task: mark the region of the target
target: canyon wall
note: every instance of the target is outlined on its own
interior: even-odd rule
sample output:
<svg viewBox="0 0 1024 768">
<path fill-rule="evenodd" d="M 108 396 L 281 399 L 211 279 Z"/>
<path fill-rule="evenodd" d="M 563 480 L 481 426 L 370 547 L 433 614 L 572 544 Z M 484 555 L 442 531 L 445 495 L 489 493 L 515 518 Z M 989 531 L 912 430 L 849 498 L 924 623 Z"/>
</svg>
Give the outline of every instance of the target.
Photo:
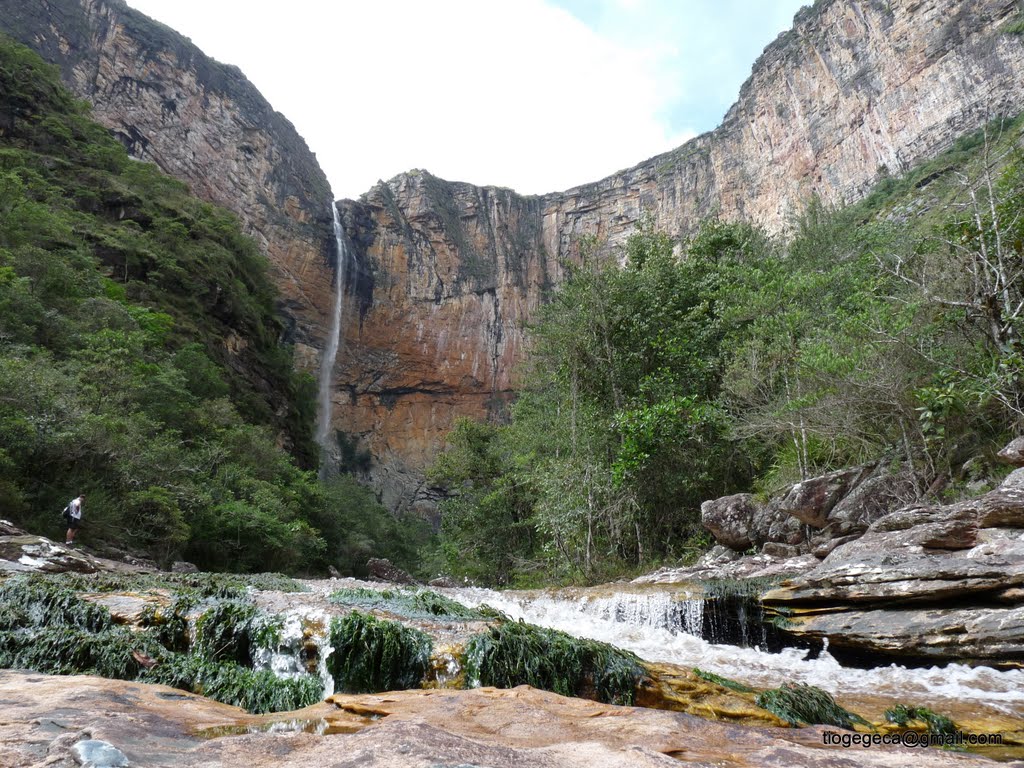
<svg viewBox="0 0 1024 768">
<path fill-rule="evenodd" d="M 1017 0 L 821 0 L 798 14 L 792 27 L 765 50 L 720 127 L 674 150 L 592 184 L 543 196 L 520 196 L 510 190 L 447 182 L 419 170 L 402 175 L 339 207 L 358 268 L 350 272 L 350 313 L 334 373 L 334 424 L 374 459 L 364 471 L 390 508 L 428 514 L 437 500 L 422 475 L 455 417 L 500 417 L 516 389 L 515 363 L 524 356 L 524 326 L 575 257 L 582 235 L 595 235 L 612 254 L 646 210 L 662 230 L 685 236 L 706 216 L 743 217 L 778 233 L 813 194 L 829 202 L 856 201 L 884 174 L 898 175 L 1000 114 L 1017 114 L 1024 95 L 1024 38 L 1000 31 L 1022 12 Z M 234 209 L 268 255 L 293 325 L 300 365 L 314 368 L 331 319 L 333 266 L 327 181 L 304 142 L 237 69 L 210 60 L 180 35 L 113 0 L 0 0 L 0 29 L 35 48 L 60 67 L 65 79 L 137 157 L 154 161 L 205 197 Z"/>
<path fill-rule="evenodd" d="M 196 195 L 234 211 L 268 257 L 275 281 L 282 292 L 283 306 L 303 367 L 314 368 L 318 363 L 317 351 L 329 328 L 332 305 L 333 255 L 331 245 L 330 187 L 315 158 L 292 124 L 272 108 L 238 68 L 211 60 L 182 35 L 128 7 L 120 0 L 0 0 L 0 31 L 28 45 L 60 68 L 63 80 L 77 95 L 93 104 L 93 117 L 109 128 L 135 158 L 154 162 L 165 172 L 187 183 Z"/>
<path fill-rule="evenodd" d="M 626 240 L 643 211 L 650 213 L 659 229 L 684 237 L 705 217 L 744 218 L 779 233 L 813 194 L 831 203 L 856 201 L 885 173 L 896 176 L 949 147 L 961 135 L 976 130 L 998 114 L 1018 114 L 1024 101 L 1024 47 L 1021 36 L 1000 31 L 1022 12 L 1017 0 L 821 0 L 797 14 L 793 28 L 767 47 L 719 128 L 671 151 L 592 184 L 545 196 L 520 196 L 509 190 L 446 182 L 417 170 L 378 185 L 356 201 L 342 201 L 343 220 L 365 274 L 360 284 L 360 314 L 348 326 L 345 355 L 339 355 L 336 425 L 368 447 L 377 460 L 370 473 L 391 507 L 430 507 L 433 500 L 421 470 L 441 446 L 444 434 L 458 415 L 479 418 L 497 415 L 516 387 L 514 362 L 523 357 L 524 325 L 562 274 L 562 264 L 576 258 L 581 235 L 596 235 L 609 253 Z"/>
</svg>

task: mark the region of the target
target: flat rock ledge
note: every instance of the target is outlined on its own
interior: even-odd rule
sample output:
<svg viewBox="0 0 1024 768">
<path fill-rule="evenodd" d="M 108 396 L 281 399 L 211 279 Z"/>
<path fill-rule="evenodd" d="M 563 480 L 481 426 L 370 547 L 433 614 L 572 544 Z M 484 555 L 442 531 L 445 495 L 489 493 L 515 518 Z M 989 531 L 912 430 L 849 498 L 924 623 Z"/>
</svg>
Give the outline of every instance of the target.
<svg viewBox="0 0 1024 768">
<path fill-rule="evenodd" d="M 0 671 L 0 697 L 5 711 L 0 726 L 0 762 L 7 768 L 43 766 L 77 767 L 83 741 L 102 742 L 127 758 L 127 765 L 163 768 L 197 765 L 213 768 L 307 768 L 312 765 L 387 768 L 453 768 L 472 765 L 493 768 L 667 768 L 681 764 L 699 766 L 763 766 L 957 768 L 987 768 L 994 764 L 985 758 L 930 749 L 822 749 L 823 733 L 832 728 L 751 728 L 709 721 L 679 713 L 612 706 L 559 696 L 524 686 L 508 690 L 481 688 L 467 691 L 425 690 L 366 695 L 338 695 L 301 711 L 259 716 L 170 688 L 91 677 L 54 677 L 20 672 Z"/>
</svg>

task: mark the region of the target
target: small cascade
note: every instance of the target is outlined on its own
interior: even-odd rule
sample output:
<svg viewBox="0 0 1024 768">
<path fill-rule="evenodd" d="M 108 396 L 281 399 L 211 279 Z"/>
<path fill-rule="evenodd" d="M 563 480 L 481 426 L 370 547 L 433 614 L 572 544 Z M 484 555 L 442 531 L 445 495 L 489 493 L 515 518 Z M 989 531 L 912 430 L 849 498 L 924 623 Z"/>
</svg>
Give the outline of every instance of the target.
<svg viewBox="0 0 1024 768">
<path fill-rule="evenodd" d="M 600 619 L 680 632 L 702 636 L 704 609 L 702 599 L 687 592 L 673 593 L 663 591 L 642 593 L 620 593 L 599 597 L 585 597 L 580 600 L 580 608 L 582 612 Z"/>
<path fill-rule="evenodd" d="M 763 609 L 756 596 L 743 594 L 706 595 L 700 592 L 660 590 L 643 592 L 622 592 L 599 596 L 583 595 L 571 601 L 576 610 L 583 615 L 594 619 L 693 635 L 714 644 L 728 644 L 776 652 L 786 644 L 772 623 L 766 620 Z M 532 610 L 555 612 L 563 610 L 567 602 L 564 598 L 543 596 L 532 599 Z"/>
<path fill-rule="evenodd" d="M 321 448 L 323 473 L 333 462 L 333 455 L 336 447 L 331 439 L 332 413 L 332 392 L 333 372 L 341 337 L 347 269 L 349 257 L 336 203 L 332 202 L 330 206 L 331 211 L 336 260 L 334 275 L 334 302 L 332 320 L 327 342 L 322 355 L 318 391 L 318 418 L 315 438 Z"/>
<path fill-rule="evenodd" d="M 295 678 L 310 674 L 317 675 L 324 683 L 323 698 L 334 694 L 334 680 L 327 668 L 327 659 L 333 650 L 330 645 L 329 636 L 330 617 L 322 610 L 304 611 L 295 610 L 276 617 L 267 617 L 267 622 L 280 623 L 279 630 L 266 633 L 274 637 L 274 642 L 253 651 L 253 665 L 255 669 L 268 669 L 280 678 Z"/>
<path fill-rule="evenodd" d="M 868 669 L 844 667 L 824 648 L 815 655 L 802 648 L 782 647 L 770 653 L 752 618 L 753 602 L 729 606 L 730 596 L 711 595 L 706 598 L 670 590 L 666 594 L 625 592 L 593 598 L 566 597 L 465 588 L 444 591 L 448 596 L 470 607 L 486 604 L 515 619 L 562 631 L 577 637 L 601 641 L 632 651 L 645 660 L 697 668 L 766 689 L 788 681 L 815 685 L 835 695 L 881 695 L 915 702 L 940 709 L 945 701 L 976 702 L 1011 713 L 1024 703 L 1024 670 L 1000 670 L 956 664 L 926 668 L 908 668 L 894 663 Z M 706 630 L 730 643 L 708 640 Z M 746 613 L 747 621 L 736 620 L 741 610 Z M 740 647 L 745 630 L 747 647 Z"/>
</svg>

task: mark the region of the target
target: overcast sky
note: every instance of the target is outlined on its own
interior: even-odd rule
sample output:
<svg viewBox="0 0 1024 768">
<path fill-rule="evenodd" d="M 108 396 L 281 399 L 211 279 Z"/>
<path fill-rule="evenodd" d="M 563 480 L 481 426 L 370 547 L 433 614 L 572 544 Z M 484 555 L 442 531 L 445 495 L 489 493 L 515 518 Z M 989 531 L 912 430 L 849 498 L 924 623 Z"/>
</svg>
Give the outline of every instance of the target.
<svg viewBox="0 0 1024 768">
<path fill-rule="evenodd" d="M 351 0 L 128 0 L 130 5 L 180 31 L 215 59 L 239 66 L 276 109 L 289 118 L 319 158 L 337 197 L 357 197 L 376 182 L 419 167 L 447 179 L 511 187 L 522 193 L 547 193 L 598 179 L 674 147 L 718 124 L 763 48 L 787 27 L 806 0 Z"/>
</svg>

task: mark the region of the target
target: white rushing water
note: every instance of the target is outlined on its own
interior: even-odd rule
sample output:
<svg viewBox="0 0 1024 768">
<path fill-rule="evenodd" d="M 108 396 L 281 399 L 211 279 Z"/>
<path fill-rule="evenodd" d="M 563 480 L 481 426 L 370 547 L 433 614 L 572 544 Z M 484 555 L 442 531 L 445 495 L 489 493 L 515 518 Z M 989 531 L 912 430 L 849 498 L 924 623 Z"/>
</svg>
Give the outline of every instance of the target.
<svg viewBox="0 0 1024 768">
<path fill-rule="evenodd" d="M 344 296 L 348 255 L 337 207 L 333 201 L 330 205 L 337 260 L 335 271 L 335 286 L 333 313 L 327 344 L 322 354 L 318 392 L 318 416 L 316 434 L 316 440 L 323 452 L 323 465 L 327 467 L 333 447 L 330 437 L 331 431 L 333 371 L 340 342 L 344 309 Z"/>
<path fill-rule="evenodd" d="M 758 649 L 708 643 L 690 631 L 701 627 L 700 615 L 687 616 L 687 612 L 697 613 L 696 600 L 685 600 L 685 607 L 664 609 L 672 597 L 664 593 L 623 593 L 595 598 L 564 599 L 470 588 L 445 591 L 454 599 L 472 608 L 485 603 L 515 619 L 566 632 L 578 637 L 602 641 L 632 651 L 645 660 L 699 668 L 758 687 L 774 687 L 786 682 L 799 682 L 815 685 L 835 695 L 880 695 L 935 706 L 946 700 L 983 703 L 1003 711 L 1017 713 L 1024 704 L 1024 670 L 1005 671 L 955 664 L 938 667 L 909 669 L 896 664 L 870 669 L 843 668 L 825 649 L 816 659 L 808 659 L 806 651 L 790 647 L 779 653 L 767 653 Z M 677 618 L 682 609 L 683 621 L 672 628 L 671 615 Z"/>
<path fill-rule="evenodd" d="M 276 642 L 269 646 L 253 649 L 254 670 L 269 669 L 279 678 L 295 678 L 304 676 L 312 671 L 309 667 L 309 658 L 315 658 L 316 673 L 323 683 L 323 698 L 334 694 L 334 680 L 327 668 L 327 659 L 333 650 L 330 646 L 329 634 L 330 618 L 324 610 L 299 607 L 269 620 L 281 620 L 280 631 Z"/>
</svg>

